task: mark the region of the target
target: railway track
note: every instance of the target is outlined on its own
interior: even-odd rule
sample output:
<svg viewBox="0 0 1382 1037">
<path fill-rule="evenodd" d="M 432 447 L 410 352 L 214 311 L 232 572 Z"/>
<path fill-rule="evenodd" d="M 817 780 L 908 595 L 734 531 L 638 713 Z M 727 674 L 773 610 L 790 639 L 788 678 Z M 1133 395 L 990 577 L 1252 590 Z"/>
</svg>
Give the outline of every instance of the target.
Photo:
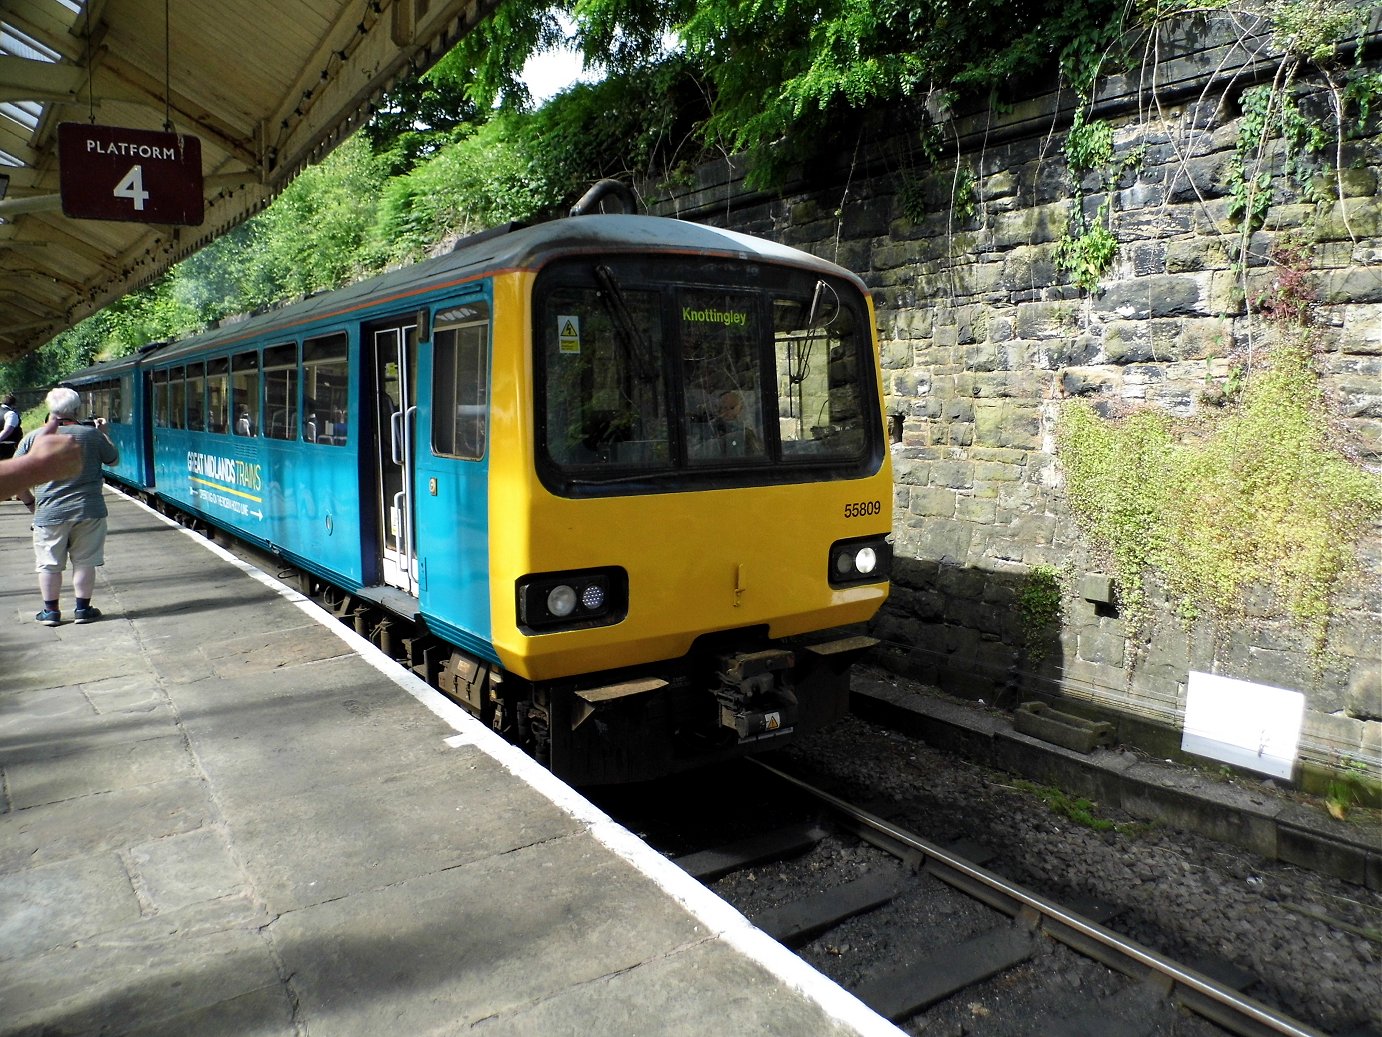
<svg viewBox="0 0 1382 1037">
<path fill-rule="evenodd" d="M 1242 974 L 1210 975 L 1124 938 L 1106 924 L 1114 913 L 1098 903 L 1060 904 L 1014 884 L 983 866 L 984 850 L 978 845 L 941 846 L 771 765 L 752 760 L 764 778 L 789 786 L 795 801 L 784 824 L 749 832 L 729 844 L 671 854 L 677 863 L 742 910 L 757 925 L 906 1030 L 915 1033 L 1158 1035 L 1242 1034 L 1323 1037 L 1317 1030 L 1241 993 L 1253 978 Z M 818 889 L 798 876 L 783 879 L 782 862 L 808 860 L 814 853 L 849 858 L 859 876 Z M 860 946 L 885 949 L 885 953 L 857 954 Z"/>
</svg>

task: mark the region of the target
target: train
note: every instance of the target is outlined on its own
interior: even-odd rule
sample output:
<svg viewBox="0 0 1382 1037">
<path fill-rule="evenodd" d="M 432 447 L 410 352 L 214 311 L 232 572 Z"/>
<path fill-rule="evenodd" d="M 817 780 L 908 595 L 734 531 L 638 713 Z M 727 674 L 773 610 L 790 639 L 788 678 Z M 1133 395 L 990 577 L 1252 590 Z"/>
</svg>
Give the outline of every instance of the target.
<svg viewBox="0 0 1382 1037">
<path fill-rule="evenodd" d="M 185 522 L 238 538 L 295 571 L 312 597 L 573 785 L 642 781 L 784 744 L 847 713 L 850 666 L 875 643 L 865 630 L 890 591 L 892 481 L 873 302 L 861 278 L 835 264 L 773 241 L 682 220 L 627 212 L 575 212 L 557 220 L 485 231 L 426 261 L 236 320 L 68 375 L 91 416 L 103 416 L 122 456 L 107 480 Z"/>
</svg>

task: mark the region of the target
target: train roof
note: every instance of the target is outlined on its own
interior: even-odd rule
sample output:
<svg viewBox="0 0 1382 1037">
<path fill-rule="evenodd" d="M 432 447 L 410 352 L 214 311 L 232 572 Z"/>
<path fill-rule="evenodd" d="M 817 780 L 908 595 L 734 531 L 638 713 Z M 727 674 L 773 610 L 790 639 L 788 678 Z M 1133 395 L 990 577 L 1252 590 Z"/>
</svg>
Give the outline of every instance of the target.
<svg viewBox="0 0 1382 1037">
<path fill-rule="evenodd" d="M 577 216 L 515 229 L 485 232 L 460 241 L 450 252 L 337 289 L 331 290 L 170 343 L 144 349 L 140 359 L 146 362 L 159 362 L 208 348 L 219 342 L 248 341 L 281 329 L 295 329 L 390 299 L 406 306 L 407 297 L 497 271 L 521 269 L 536 270 L 554 258 L 589 251 L 628 250 L 729 256 L 797 267 L 851 281 L 866 292 L 862 280 L 844 268 L 787 245 L 725 229 L 663 217 L 618 214 Z M 73 381 L 118 373 L 113 361 L 69 376 Z M 121 358 L 132 365 L 136 358 Z"/>
<path fill-rule="evenodd" d="M 167 347 L 168 343 L 159 343 L 144 347 L 136 353 L 102 362 L 70 374 L 62 382 L 77 385 L 117 377 L 124 372 L 138 366 L 151 351 Z"/>
</svg>

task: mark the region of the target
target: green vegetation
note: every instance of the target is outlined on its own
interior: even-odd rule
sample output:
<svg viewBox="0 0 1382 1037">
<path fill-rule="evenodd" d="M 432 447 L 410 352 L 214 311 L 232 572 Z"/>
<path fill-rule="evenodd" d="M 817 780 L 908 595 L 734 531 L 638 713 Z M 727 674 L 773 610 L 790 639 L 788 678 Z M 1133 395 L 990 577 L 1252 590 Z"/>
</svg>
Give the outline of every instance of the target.
<svg viewBox="0 0 1382 1037">
<path fill-rule="evenodd" d="M 1047 658 L 1050 644 L 1058 635 L 1062 598 L 1060 573 L 1049 565 L 1035 565 L 1026 573 L 1018 592 L 1017 602 L 1027 658 L 1034 663 Z"/>
<path fill-rule="evenodd" d="M 1098 286 L 1099 279 L 1111 268 L 1118 247 L 1117 238 L 1109 227 L 1110 204 L 1107 200 L 1101 205 L 1093 220 L 1086 220 L 1080 210 L 1077 197 L 1067 230 L 1057 244 L 1056 261 L 1057 268 L 1067 272 L 1076 285 L 1088 292 L 1094 291 Z"/>
<path fill-rule="evenodd" d="M 1324 799 L 1327 812 L 1338 820 L 1344 820 L 1351 808 L 1367 801 L 1368 767 L 1363 761 L 1352 757 L 1344 757 L 1326 784 Z"/>
<path fill-rule="evenodd" d="M 1111 820 L 1096 816 L 1097 804 L 1084 798 L 1073 796 L 1057 788 L 1039 785 L 1025 780 L 1017 780 L 1011 784 L 1016 790 L 1033 796 L 1045 803 L 1052 812 L 1088 829 L 1100 832 L 1117 832 L 1121 830 L 1120 826 Z"/>
<path fill-rule="evenodd" d="M 1322 646 L 1335 588 L 1355 564 L 1354 545 L 1382 511 L 1382 482 L 1338 452 L 1329 426 L 1330 414 L 1315 366 L 1316 339 L 1305 251 L 1289 244 L 1275 252 L 1278 270 L 1273 286 L 1256 301 L 1268 343 L 1264 361 L 1224 397 L 1226 405 L 1192 420 L 1178 420 L 1160 411 L 1139 410 L 1117 421 L 1104 420 L 1084 401 L 1064 405 L 1056 436 L 1071 506 L 1114 571 L 1121 601 L 1137 619 L 1145 617 L 1149 581 L 1159 580 L 1185 618 L 1205 614 L 1222 617 L 1240 614 L 1248 588 L 1268 588 L 1285 613 L 1307 625 Z"/>
</svg>

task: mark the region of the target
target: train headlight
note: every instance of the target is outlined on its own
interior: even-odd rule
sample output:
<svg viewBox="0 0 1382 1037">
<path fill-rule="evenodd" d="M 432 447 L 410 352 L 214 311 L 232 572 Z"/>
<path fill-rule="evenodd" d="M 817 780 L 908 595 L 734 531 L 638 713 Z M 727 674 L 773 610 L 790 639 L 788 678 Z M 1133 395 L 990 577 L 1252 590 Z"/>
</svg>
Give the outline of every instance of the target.
<svg viewBox="0 0 1382 1037">
<path fill-rule="evenodd" d="M 627 615 L 628 575 L 622 568 L 610 567 L 600 569 L 528 575 L 518 580 L 516 586 L 516 608 L 519 628 L 527 635 L 615 624 Z"/>
<path fill-rule="evenodd" d="M 548 593 L 546 603 L 549 613 L 556 618 L 565 618 L 573 612 L 577 603 L 576 591 L 570 585 L 562 584 L 551 589 Z"/>
<path fill-rule="evenodd" d="M 831 546 L 828 570 L 828 581 L 833 586 L 844 586 L 859 583 L 877 583 L 887 581 L 890 577 L 892 550 L 889 536 L 878 535 L 839 541 Z"/>
</svg>

